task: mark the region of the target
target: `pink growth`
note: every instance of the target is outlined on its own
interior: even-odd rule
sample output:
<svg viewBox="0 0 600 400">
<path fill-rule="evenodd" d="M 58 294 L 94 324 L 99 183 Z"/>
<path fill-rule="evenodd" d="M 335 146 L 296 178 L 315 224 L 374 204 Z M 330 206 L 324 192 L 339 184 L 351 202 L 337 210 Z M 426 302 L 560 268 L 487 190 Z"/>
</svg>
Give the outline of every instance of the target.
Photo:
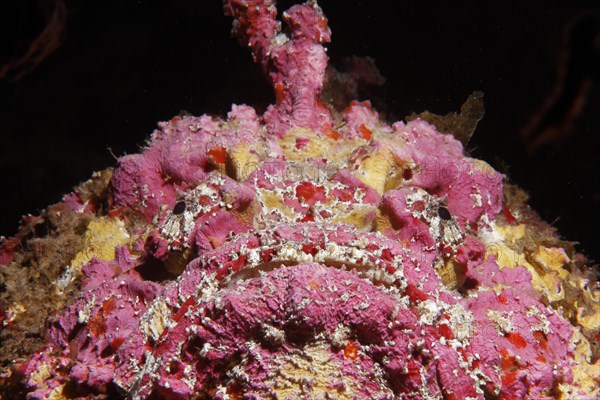
<svg viewBox="0 0 600 400">
<path fill-rule="evenodd" d="M 322 44 L 330 41 L 330 31 L 325 17 L 316 3 L 294 6 L 284 13 L 284 20 L 291 32 L 289 36 L 282 32 L 280 23 L 276 19 L 276 10 L 273 1 L 229 0 L 225 2 L 225 12 L 235 18 L 234 33 L 245 44 L 249 45 L 256 61 L 260 63 L 272 82 L 276 91 L 277 103 L 269 108 L 263 117 L 270 131 L 280 137 L 293 127 L 303 127 L 312 129 L 318 132 L 325 133 L 332 125 L 330 113 L 326 108 L 320 105 L 319 97 L 322 89 L 328 58 Z"/>
</svg>

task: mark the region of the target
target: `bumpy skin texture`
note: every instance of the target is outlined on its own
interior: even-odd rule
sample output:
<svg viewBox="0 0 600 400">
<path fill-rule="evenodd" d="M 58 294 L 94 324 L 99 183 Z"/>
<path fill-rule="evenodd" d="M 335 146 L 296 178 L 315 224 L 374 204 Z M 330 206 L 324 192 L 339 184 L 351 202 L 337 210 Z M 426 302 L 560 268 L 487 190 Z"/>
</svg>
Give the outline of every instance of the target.
<svg viewBox="0 0 600 400">
<path fill-rule="evenodd" d="M 278 101 L 260 117 L 249 105 L 234 106 L 225 120 L 210 116 L 174 118 L 155 131 L 147 148 L 140 154 L 121 157 L 110 182 L 109 217 L 126 223 L 132 240 L 115 245 L 115 259 L 93 258 L 79 269 L 68 268 L 69 280 L 81 282 L 81 289 L 49 330 L 44 347 L 21 366 L 29 398 L 112 397 L 188 399 L 193 398 L 239 399 L 243 398 L 512 399 L 597 398 L 598 377 L 588 339 L 598 332 L 596 326 L 567 318 L 552 306 L 543 275 L 539 284 L 529 263 L 502 262 L 503 255 L 524 255 L 503 238 L 526 223 L 526 215 L 506 202 L 502 176 L 485 163 L 465 156 L 460 142 L 422 120 L 385 124 L 367 102 L 353 102 L 340 112 L 319 101 L 327 60 L 322 44 L 329 41 L 327 22 L 315 2 L 295 6 L 283 14 L 290 33 L 282 33 L 272 1 L 228 0 L 224 10 L 235 19 L 234 31 L 272 80 Z M 564 250 L 537 245 L 556 258 L 540 258 L 549 271 L 560 258 L 559 270 L 570 261 Z M 585 315 L 596 313 L 597 293 L 590 282 L 581 296 Z M 87 212 L 81 199 L 72 194 L 64 203 L 82 215 Z M 558 282 L 579 282 L 577 271 L 570 270 Z"/>
</svg>

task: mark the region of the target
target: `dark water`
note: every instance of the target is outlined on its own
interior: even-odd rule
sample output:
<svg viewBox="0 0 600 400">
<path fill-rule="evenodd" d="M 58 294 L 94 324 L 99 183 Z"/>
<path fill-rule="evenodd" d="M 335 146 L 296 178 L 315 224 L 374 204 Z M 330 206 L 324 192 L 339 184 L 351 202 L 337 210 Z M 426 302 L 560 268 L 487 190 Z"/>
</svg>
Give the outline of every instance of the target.
<svg viewBox="0 0 600 400">
<path fill-rule="evenodd" d="M 65 1 L 67 13 L 66 36 L 62 46 L 27 75 L 15 82 L 5 80 L 0 83 L 0 176 L 2 199 L 0 233 L 12 236 L 23 213 L 35 213 L 48 204 L 57 201 L 78 182 L 87 179 L 92 171 L 114 164 L 114 155 L 137 152 L 158 121 L 168 119 L 185 109 L 192 114 L 225 113 L 232 102 L 264 105 L 272 101 L 270 90 L 247 53 L 229 37 L 230 21 L 221 14 L 221 0 L 187 1 L 115 1 L 95 2 Z M 480 124 L 471 143 L 471 153 L 502 170 L 531 194 L 531 204 L 546 220 L 553 223 L 567 239 L 581 242 L 580 250 L 600 261 L 600 82 L 593 70 L 574 73 L 590 75 L 591 87 L 572 130 L 528 153 L 519 133 L 552 92 L 556 84 L 558 60 L 564 55 L 565 27 L 599 8 L 592 1 L 550 2 L 490 2 L 474 1 L 460 2 L 402 1 L 395 9 L 388 8 L 392 2 L 323 0 L 321 4 L 329 18 L 334 42 L 327 47 L 334 63 L 351 54 L 373 56 L 387 80 L 386 86 L 375 92 L 380 107 L 399 120 L 407 114 L 428 110 L 442 114 L 456 110 L 474 89 L 485 91 L 486 116 Z M 10 55 L 18 54 L 40 30 L 44 20 L 35 0 L 7 1 L 0 6 L 1 29 L 0 60 L 5 62 Z M 572 54 L 586 42 L 585 34 L 569 46 Z M 593 65 L 589 58 L 582 57 L 578 65 Z M 570 102 L 583 98 L 571 95 Z"/>
</svg>

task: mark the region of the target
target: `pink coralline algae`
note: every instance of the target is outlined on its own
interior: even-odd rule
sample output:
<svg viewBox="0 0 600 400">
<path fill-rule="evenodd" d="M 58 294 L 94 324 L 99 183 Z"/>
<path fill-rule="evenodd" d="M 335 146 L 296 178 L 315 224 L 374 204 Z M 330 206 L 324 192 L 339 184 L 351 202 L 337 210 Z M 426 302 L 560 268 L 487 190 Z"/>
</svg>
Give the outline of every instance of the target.
<svg viewBox="0 0 600 400">
<path fill-rule="evenodd" d="M 283 30 L 272 1 L 226 0 L 225 12 L 234 18 L 234 34 L 247 46 L 272 82 L 277 102 L 260 115 L 249 105 L 234 105 L 227 118 L 182 116 L 161 124 L 142 153 L 120 157 L 108 186 L 106 211 L 77 191 L 64 199 L 63 208 L 91 221 L 77 253 L 52 284 L 55 295 L 66 304 L 55 313 L 42 345 L 9 372 L 22 381 L 21 393 L 29 398 L 244 399 L 266 398 L 433 399 L 596 399 L 599 392 L 597 347 L 600 292 L 581 266 L 581 257 L 571 251 L 526 207 L 505 178 L 482 161 L 466 157 L 461 142 L 421 119 L 387 124 L 367 101 L 353 101 L 340 111 L 322 99 L 328 59 L 323 44 L 331 40 L 327 21 L 315 1 L 294 6 L 282 15 L 288 30 Z M 15 305 L 3 312 L 4 329 L 17 329 L 28 307 Z M 4 242 L 0 256 L 5 267 L 11 264 L 18 239 Z"/>
</svg>

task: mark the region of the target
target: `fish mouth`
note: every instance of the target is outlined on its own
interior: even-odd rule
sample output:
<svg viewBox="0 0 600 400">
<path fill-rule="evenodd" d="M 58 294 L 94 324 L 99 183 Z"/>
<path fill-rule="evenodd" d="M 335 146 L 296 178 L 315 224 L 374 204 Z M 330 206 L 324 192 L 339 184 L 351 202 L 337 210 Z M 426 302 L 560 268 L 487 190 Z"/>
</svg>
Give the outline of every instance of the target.
<svg viewBox="0 0 600 400">
<path fill-rule="evenodd" d="M 378 233 L 359 232 L 353 226 L 310 223 L 301 223 L 292 229 L 285 225 L 240 236 L 233 241 L 212 252 L 199 257 L 196 266 L 205 271 L 214 271 L 220 287 L 230 288 L 244 281 L 259 277 L 265 273 L 286 266 L 293 266 L 302 263 L 314 263 L 337 269 L 354 271 L 361 277 L 377 285 L 406 287 L 406 282 L 403 272 L 403 259 L 407 257 L 407 252 L 395 242 Z M 221 261 L 228 256 L 230 261 Z"/>
<path fill-rule="evenodd" d="M 416 279 L 415 267 L 429 289 L 439 287 L 439 279 L 432 266 L 426 269 L 431 270 L 431 274 L 423 274 L 416 259 L 409 248 L 402 246 L 397 240 L 391 239 L 378 232 L 364 232 L 351 225 L 307 222 L 291 226 L 287 224 L 273 225 L 268 228 L 239 234 L 212 251 L 204 252 L 190 262 L 178 278 L 165 291 L 167 301 L 175 311 L 184 303 L 193 297 L 208 301 L 219 292 L 231 289 L 278 269 L 308 263 L 345 271 L 349 271 L 373 285 L 389 289 L 393 288 L 400 293 L 406 289 L 409 280 Z"/>
</svg>

